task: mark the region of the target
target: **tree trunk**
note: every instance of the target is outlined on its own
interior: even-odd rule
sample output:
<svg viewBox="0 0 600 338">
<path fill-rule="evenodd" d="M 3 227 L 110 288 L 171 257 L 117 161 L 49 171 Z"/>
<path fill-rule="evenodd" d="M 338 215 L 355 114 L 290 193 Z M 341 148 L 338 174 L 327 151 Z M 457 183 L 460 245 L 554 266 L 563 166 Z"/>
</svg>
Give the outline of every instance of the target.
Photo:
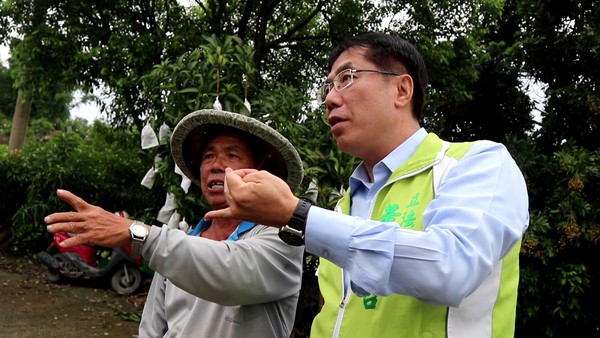
<svg viewBox="0 0 600 338">
<path fill-rule="evenodd" d="M 9 143 L 9 151 L 18 150 L 22 149 L 25 141 L 26 132 L 31 111 L 32 104 L 31 100 L 24 101 L 21 96 L 21 92 L 19 91 L 15 107 L 10 136 Z"/>
</svg>

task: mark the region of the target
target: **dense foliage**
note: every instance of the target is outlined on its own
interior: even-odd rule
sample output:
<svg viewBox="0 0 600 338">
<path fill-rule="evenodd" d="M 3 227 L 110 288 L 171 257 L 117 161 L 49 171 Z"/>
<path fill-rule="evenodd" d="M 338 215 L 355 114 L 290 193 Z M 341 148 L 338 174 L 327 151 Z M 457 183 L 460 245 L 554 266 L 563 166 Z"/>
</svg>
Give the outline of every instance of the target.
<svg viewBox="0 0 600 338">
<path fill-rule="evenodd" d="M 98 121 L 91 127 L 80 121 L 73 121 L 63 127 L 69 132 L 53 132 L 40 139 L 31 138 L 22 153 L 9 153 L 5 147 L 0 148 L 0 188 L 3 192 L 0 207 L 0 224 L 11 224 L 12 234 L 8 249 L 12 251 L 28 255 L 33 255 L 46 247 L 52 238 L 44 231 L 44 217 L 53 212 L 72 210 L 70 206 L 59 200 L 55 193 L 57 189 L 68 189 L 91 203 L 101 205 L 106 209 L 112 211 L 128 211 L 134 216 L 151 223 L 160 202 L 156 194 L 161 190 L 149 191 L 138 183 L 151 163 L 144 164 L 139 155 L 139 139 L 135 132 L 115 132 L 111 127 Z M 164 189 L 161 194 L 164 199 Z"/>
<path fill-rule="evenodd" d="M 307 177 L 299 193 L 312 196 L 312 187 L 317 189 L 317 203 L 332 208 L 357 161 L 338 151 L 311 96 L 316 84 L 324 79 L 326 54 L 339 38 L 368 30 L 383 30 L 404 36 L 421 50 L 429 67 L 430 83 L 425 127 L 450 140 L 489 139 L 507 144 L 525 174 L 529 188 L 531 222 L 523 240 L 521 256 L 521 277 L 516 337 L 600 336 L 600 312 L 596 306 L 600 270 L 595 259 L 599 250 L 600 217 L 598 131 L 600 119 L 600 68 L 596 67 L 600 59 L 600 7 L 597 1 L 516 0 L 438 1 L 357 1 L 353 0 L 284 2 L 272 1 L 198 1 L 186 8 L 174 0 L 138 1 L 97 1 L 92 4 L 70 1 L 8 1 L 0 4 L 0 40 L 11 43 L 11 74 L 19 89 L 31 89 L 32 95 L 40 97 L 50 89 L 89 88 L 101 85 L 112 95 L 103 110 L 114 127 L 129 129 L 131 139 L 146 122 L 157 130 L 163 122 L 173 127 L 177 120 L 192 110 L 211 107 L 218 96 L 225 109 L 252 115 L 276 128 L 296 145 L 304 161 Z M 57 179 L 78 174 L 75 170 L 45 165 L 48 175 L 32 174 L 33 154 L 53 164 L 76 161 L 68 156 L 87 156 L 89 151 L 70 154 L 67 148 L 76 149 L 79 143 L 61 135 L 64 154 L 51 155 L 56 137 L 25 149 L 20 160 L 4 155 L 0 174 L 16 198 L 2 202 L 14 227 L 38 223 L 44 208 L 59 208 L 51 198 Z M 139 146 L 131 146 L 130 153 L 119 153 L 119 145 L 105 149 L 139 164 L 138 181 L 157 155 L 161 156 L 157 189 L 136 195 L 137 183 L 120 192 L 144 203 L 148 209 L 163 203 L 165 190 L 175 194 L 186 219 L 197 220 L 202 213 L 202 200 L 193 186 L 186 195 L 179 186 L 180 177 L 174 173 L 167 145 L 140 153 Z M 108 209 L 114 206 L 108 199 L 94 199 L 93 191 L 107 191 L 104 182 L 115 189 L 117 177 L 88 176 L 85 181 L 93 187 L 84 194 Z M 37 203 L 19 182 L 50 190 L 30 193 L 43 201 L 39 207 L 23 206 L 30 213 L 16 213 L 17 205 Z M 314 313 L 314 297 L 308 297 L 300 311 L 308 310 L 303 319 Z M 110 169 L 111 160 L 82 160 L 79 165 L 101 163 Z M 295 336 L 306 334 L 308 324 L 305 319 Z M 11 101 L 0 93 L 2 107 Z M 540 92 L 543 99 L 532 97 L 531 92 Z M 246 98 L 252 106 L 249 111 L 243 103 Z M 93 142 L 81 136 L 81 144 Z M 30 232 L 16 230 L 18 237 Z M 55 156 L 66 161 L 50 160 Z"/>
</svg>

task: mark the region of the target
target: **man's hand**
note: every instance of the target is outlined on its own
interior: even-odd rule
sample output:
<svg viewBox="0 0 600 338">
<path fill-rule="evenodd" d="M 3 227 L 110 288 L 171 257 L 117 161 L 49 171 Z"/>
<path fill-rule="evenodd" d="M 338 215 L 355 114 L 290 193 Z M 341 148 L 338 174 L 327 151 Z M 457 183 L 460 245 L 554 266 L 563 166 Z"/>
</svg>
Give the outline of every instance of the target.
<svg viewBox="0 0 600 338">
<path fill-rule="evenodd" d="M 259 171 L 252 169 L 245 169 L 233 170 L 227 167 L 225 178 L 225 194 L 229 207 L 224 209 L 216 210 L 211 211 L 205 214 L 205 219 L 209 220 L 221 218 L 228 219 L 235 218 L 254 222 L 265 225 L 277 227 L 281 227 L 289 221 L 299 200 L 292 192 L 286 182 L 276 176 L 271 174 L 266 171 Z"/>
<path fill-rule="evenodd" d="M 59 189 L 57 195 L 60 199 L 72 206 L 75 210 L 74 212 L 64 212 L 51 214 L 44 219 L 47 224 L 47 230 L 52 233 L 64 232 L 77 234 L 59 244 L 64 247 L 71 247 L 80 244 L 96 245 L 113 248 L 131 244 L 131 236 L 129 231 L 129 227 L 132 221 L 126 218 L 121 217 L 96 206 L 89 204 L 82 199 L 68 191 Z"/>
</svg>

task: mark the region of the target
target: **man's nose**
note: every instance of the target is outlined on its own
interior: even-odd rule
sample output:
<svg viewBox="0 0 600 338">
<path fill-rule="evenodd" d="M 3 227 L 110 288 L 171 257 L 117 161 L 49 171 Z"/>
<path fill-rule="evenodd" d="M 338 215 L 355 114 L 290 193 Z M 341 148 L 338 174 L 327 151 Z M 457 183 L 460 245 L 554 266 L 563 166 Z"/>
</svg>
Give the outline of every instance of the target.
<svg viewBox="0 0 600 338">
<path fill-rule="evenodd" d="M 211 164 L 211 168 L 210 168 L 212 172 L 224 172 L 224 171 L 226 167 L 225 161 L 225 157 L 223 156 L 216 156 L 214 161 Z"/>
<path fill-rule="evenodd" d="M 340 106 L 341 104 L 342 96 L 341 98 L 340 92 L 334 89 L 329 92 L 325 98 L 325 101 L 326 117 L 328 117 L 331 111 L 335 108 Z"/>
</svg>

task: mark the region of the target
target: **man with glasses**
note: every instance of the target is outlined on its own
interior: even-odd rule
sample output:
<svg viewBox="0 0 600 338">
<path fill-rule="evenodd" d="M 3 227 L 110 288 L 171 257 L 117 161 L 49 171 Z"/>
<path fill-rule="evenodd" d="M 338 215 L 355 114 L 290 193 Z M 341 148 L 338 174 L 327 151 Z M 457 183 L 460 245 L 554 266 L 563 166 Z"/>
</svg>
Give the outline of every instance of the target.
<svg viewBox="0 0 600 338">
<path fill-rule="evenodd" d="M 226 169 L 226 188 L 229 207 L 206 214 L 207 219 L 239 217 L 278 227 L 282 240 L 293 245 L 305 244 L 305 250 L 321 257 L 319 271 L 319 286 L 324 299 L 324 306 L 313 322 L 311 338 L 328 337 L 510 337 L 514 335 L 519 266 L 518 259 L 521 238 L 529 223 L 527 188 L 522 174 L 504 145 L 488 141 L 453 143 L 444 141 L 420 127 L 428 78 L 423 58 L 413 45 L 395 36 L 371 33 L 348 39 L 334 49 L 330 55 L 328 80 L 320 89 L 318 99 L 324 104 L 331 132 L 341 150 L 363 160 L 351 176 L 348 190 L 333 211 L 323 209 L 295 197 L 280 179 L 263 171 Z"/>
</svg>

